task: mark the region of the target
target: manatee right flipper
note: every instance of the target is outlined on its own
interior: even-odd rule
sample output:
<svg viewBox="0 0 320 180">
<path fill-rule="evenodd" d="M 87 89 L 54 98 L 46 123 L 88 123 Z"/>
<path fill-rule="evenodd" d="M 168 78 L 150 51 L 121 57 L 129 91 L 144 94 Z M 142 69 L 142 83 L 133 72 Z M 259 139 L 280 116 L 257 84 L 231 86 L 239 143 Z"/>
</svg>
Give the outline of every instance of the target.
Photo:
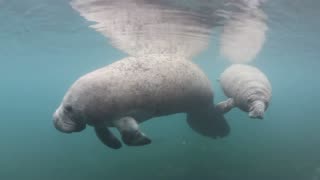
<svg viewBox="0 0 320 180">
<path fill-rule="evenodd" d="M 117 139 L 107 127 L 101 126 L 94 126 L 95 132 L 100 141 L 107 146 L 113 149 L 120 149 L 122 146 L 121 142 Z"/>
<path fill-rule="evenodd" d="M 195 131 L 200 134 L 204 136 L 207 136 L 215 139 L 219 137 L 222 138 L 228 136 L 230 133 L 230 127 L 228 123 L 224 117 L 224 115 L 216 111 L 216 109 L 212 106 L 209 108 L 204 110 L 193 112 L 188 113 L 187 116 L 187 121 L 189 126 Z"/>
<path fill-rule="evenodd" d="M 131 117 L 124 117 L 120 119 L 119 119 L 114 122 L 115 127 L 118 129 L 121 134 L 123 142 L 127 145 L 130 146 L 139 146 L 146 145 L 151 143 L 151 139 L 148 138 L 144 133 L 139 130 L 139 126 L 135 119 Z"/>
<path fill-rule="evenodd" d="M 233 99 L 232 98 L 228 98 L 228 99 L 219 103 L 215 106 L 216 112 L 224 114 L 228 112 L 233 108 L 235 107 L 235 104 Z"/>
</svg>

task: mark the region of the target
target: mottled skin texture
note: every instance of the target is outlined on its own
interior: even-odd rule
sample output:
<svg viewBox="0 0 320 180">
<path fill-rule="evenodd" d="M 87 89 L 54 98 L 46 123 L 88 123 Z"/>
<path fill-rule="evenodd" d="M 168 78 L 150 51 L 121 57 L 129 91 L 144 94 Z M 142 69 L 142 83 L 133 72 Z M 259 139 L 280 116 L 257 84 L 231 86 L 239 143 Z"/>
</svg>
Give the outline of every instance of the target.
<svg viewBox="0 0 320 180">
<path fill-rule="evenodd" d="M 148 144 L 152 141 L 140 131 L 138 124 L 154 117 L 163 116 L 178 113 L 188 113 L 188 122 L 192 129 L 201 134 L 213 138 L 226 136 L 229 132 L 229 127 L 223 116 L 218 113 L 215 113 L 213 103 L 213 93 L 210 82 L 202 71 L 193 63 L 182 58 L 176 58 L 156 55 L 136 58 L 132 57 L 125 58 L 112 64 L 87 74 L 78 79 L 70 88 L 64 97 L 62 102 L 54 114 L 54 123 L 56 128 L 61 131 L 67 133 L 82 131 L 87 125 L 94 126 L 97 135 L 103 143 L 112 148 L 117 149 L 121 147 L 120 141 L 109 131 L 107 127 L 115 127 L 120 131 L 122 138 L 125 144 L 135 146 Z"/>
<path fill-rule="evenodd" d="M 230 111 L 233 107 L 237 107 L 246 112 L 249 112 L 249 117 L 262 119 L 271 99 L 271 85 L 269 81 L 265 75 L 258 69 L 252 66 L 239 64 L 232 65 L 223 72 L 219 80 L 225 95 L 230 98 L 216 105 L 216 110 L 223 113 Z"/>
</svg>

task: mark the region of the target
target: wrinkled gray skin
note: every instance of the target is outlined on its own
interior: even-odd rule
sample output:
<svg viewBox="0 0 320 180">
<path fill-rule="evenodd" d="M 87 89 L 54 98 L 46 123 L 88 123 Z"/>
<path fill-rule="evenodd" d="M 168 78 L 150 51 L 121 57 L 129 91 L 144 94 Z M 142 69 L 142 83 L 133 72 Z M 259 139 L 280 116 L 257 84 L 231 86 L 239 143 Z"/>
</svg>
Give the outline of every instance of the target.
<svg viewBox="0 0 320 180">
<path fill-rule="evenodd" d="M 264 74 L 258 69 L 252 66 L 241 64 L 234 64 L 225 70 L 221 75 L 219 81 L 225 94 L 229 99 L 221 102 L 216 105 L 216 109 L 218 112 L 225 113 L 231 110 L 232 108 L 237 107 L 242 110 L 249 113 L 249 118 L 254 118 L 263 119 L 265 111 L 267 110 L 269 103 L 271 99 L 271 95 L 272 91 L 270 82 Z"/>
<path fill-rule="evenodd" d="M 140 131 L 138 124 L 154 117 L 164 116 L 177 113 L 187 113 L 187 121 L 191 128 L 202 135 L 214 138 L 227 136 L 230 130 L 228 125 L 222 114 L 215 112 L 213 101 L 213 93 L 210 82 L 202 71 L 193 63 L 182 58 L 171 58 L 158 55 L 138 58 L 131 57 L 120 60 L 112 64 L 87 74 L 80 78 L 73 84 L 65 95 L 61 104 L 54 114 L 54 125 L 59 130 L 66 133 L 79 132 L 85 129 L 86 125 L 93 126 L 98 137 L 104 144 L 114 149 L 118 149 L 122 146 L 120 142 L 107 127 L 114 127 L 118 129 L 125 144 L 131 146 L 145 145 L 152 142 L 144 133 Z"/>
</svg>

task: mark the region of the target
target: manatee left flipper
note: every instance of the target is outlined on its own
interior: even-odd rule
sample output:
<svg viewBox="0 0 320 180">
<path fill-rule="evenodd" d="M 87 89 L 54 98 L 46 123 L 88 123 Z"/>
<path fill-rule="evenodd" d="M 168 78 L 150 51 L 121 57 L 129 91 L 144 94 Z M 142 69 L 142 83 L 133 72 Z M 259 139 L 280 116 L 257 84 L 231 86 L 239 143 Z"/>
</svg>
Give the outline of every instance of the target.
<svg viewBox="0 0 320 180">
<path fill-rule="evenodd" d="M 230 98 L 228 98 L 228 99 L 219 103 L 215 106 L 215 111 L 218 113 L 224 114 L 228 112 L 233 108 L 235 107 L 235 104 L 234 99 Z"/>
<path fill-rule="evenodd" d="M 115 127 L 118 129 L 121 134 L 123 142 L 127 145 L 130 146 L 141 146 L 146 145 L 151 143 L 151 139 L 147 137 L 144 133 L 140 131 L 139 126 L 137 122 L 134 118 L 130 117 L 124 117 L 120 119 L 119 119 L 114 122 Z"/>
<path fill-rule="evenodd" d="M 113 149 L 120 149 L 122 146 L 121 142 L 117 139 L 107 127 L 101 126 L 94 126 L 95 132 L 100 141 L 107 146 Z"/>
</svg>

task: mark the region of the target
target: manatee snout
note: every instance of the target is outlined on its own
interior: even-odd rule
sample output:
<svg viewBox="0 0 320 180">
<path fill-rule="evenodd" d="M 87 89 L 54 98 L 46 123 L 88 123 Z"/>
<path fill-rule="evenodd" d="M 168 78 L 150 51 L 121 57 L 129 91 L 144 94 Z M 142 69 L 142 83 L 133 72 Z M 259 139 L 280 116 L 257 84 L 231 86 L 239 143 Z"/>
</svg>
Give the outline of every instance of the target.
<svg viewBox="0 0 320 180">
<path fill-rule="evenodd" d="M 262 101 L 257 101 L 253 102 L 250 106 L 249 113 L 249 117 L 252 118 L 262 119 L 264 118 L 264 114 L 267 107 L 265 103 Z"/>
<path fill-rule="evenodd" d="M 250 118 L 263 119 L 264 117 L 264 111 L 254 110 L 249 112 L 249 116 Z"/>
<path fill-rule="evenodd" d="M 55 112 L 53 115 L 53 121 L 55 128 L 61 132 L 66 133 L 79 132 L 85 129 L 85 124 L 83 124 L 77 123 L 66 115 L 61 109 L 61 107 L 59 107 Z"/>
</svg>

